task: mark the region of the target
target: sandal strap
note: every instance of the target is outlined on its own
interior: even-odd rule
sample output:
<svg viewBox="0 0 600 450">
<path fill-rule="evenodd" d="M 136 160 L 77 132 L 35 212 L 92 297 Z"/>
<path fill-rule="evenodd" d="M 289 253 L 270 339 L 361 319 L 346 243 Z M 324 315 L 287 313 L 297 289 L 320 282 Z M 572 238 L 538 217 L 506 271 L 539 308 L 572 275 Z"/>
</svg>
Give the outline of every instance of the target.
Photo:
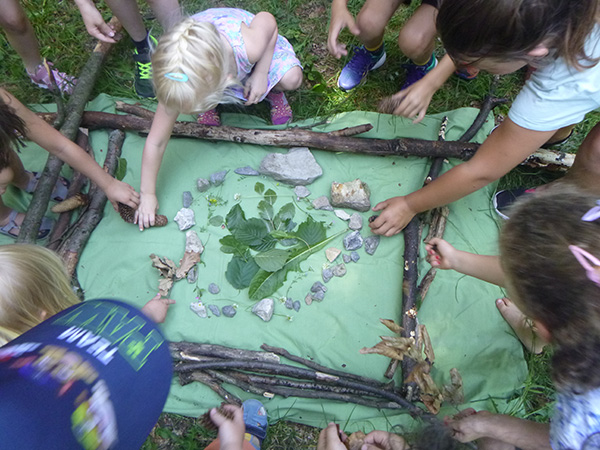
<svg viewBox="0 0 600 450">
<path fill-rule="evenodd" d="M 5 235 L 15 237 L 15 239 L 18 235 L 19 234 L 15 235 L 9 232 L 13 229 L 16 228 L 20 230 L 20 226 L 16 224 L 15 220 L 18 213 L 19 212 L 13 209 L 9 214 L 8 221 L 8 223 L 0 228 L 0 233 Z"/>
</svg>

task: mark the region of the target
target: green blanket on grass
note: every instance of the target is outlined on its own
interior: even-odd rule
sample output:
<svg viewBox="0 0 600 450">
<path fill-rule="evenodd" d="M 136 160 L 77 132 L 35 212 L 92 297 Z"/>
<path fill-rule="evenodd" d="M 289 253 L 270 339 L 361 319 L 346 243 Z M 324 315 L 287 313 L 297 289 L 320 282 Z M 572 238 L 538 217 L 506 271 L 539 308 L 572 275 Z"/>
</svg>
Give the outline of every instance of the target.
<svg viewBox="0 0 600 450">
<path fill-rule="evenodd" d="M 161 327 L 169 340 L 212 343 L 257 351 L 262 343 L 285 348 L 295 354 L 329 367 L 382 380 L 389 359 L 378 355 L 360 355 L 359 349 L 377 344 L 380 335 L 391 335 L 378 319 L 399 319 L 403 266 L 403 236 L 384 237 L 373 257 L 359 249 L 360 261 L 347 264 L 347 275 L 330 280 L 324 300 L 307 306 L 303 300 L 327 263 L 324 248 L 302 262 L 300 272 L 289 272 L 286 282 L 271 297 L 275 299 L 275 315 L 266 323 L 251 312 L 252 304 L 247 289 L 237 290 L 227 280 L 225 274 L 232 255 L 221 252 L 219 240 L 229 232 L 220 226 L 218 216 L 224 217 L 238 203 L 248 218 L 258 217 L 258 204 L 264 197 L 255 191 L 257 182 L 276 193 L 275 211 L 292 201 L 297 224 L 305 221 L 308 215 L 327 226 L 327 237 L 348 229 L 346 223 L 331 212 L 311 209 L 310 200 L 329 194 L 332 181 L 345 182 L 359 178 L 370 186 L 372 206 L 392 196 L 403 195 L 420 188 L 431 162 L 413 157 L 375 157 L 313 150 L 313 154 L 323 170 L 323 175 L 307 187 L 311 193 L 307 200 L 297 200 L 292 187 L 265 177 L 238 176 L 233 170 L 247 165 L 257 168 L 265 154 L 288 150 L 233 143 L 173 138 L 168 145 L 158 178 L 159 211 L 169 218 L 169 225 L 140 232 L 136 226 L 124 223 L 108 203 L 104 217 L 82 253 L 77 273 L 87 298 L 119 298 L 140 307 L 157 293 L 158 273 L 148 256 L 153 253 L 178 262 L 184 253 L 185 235 L 172 220 L 182 205 L 182 192 L 191 191 L 196 224 L 194 228 L 205 246 L 197 283 L 190 284 L 185 280 L 175 283 L 170 296 L 178 302 L 171 307 L 166 321 Z M 498 287 L 449 271 L 439 271 L 419 312 L 419 321 L 428 327 L 436 357 L 432 375 L 439 384 L 449 383 L 449 370 L 456 367 L 462 375 L 467 403 L 463 407 L 504 409 L 506 401 L 523 382 L 527 370 L 520 344 L 498 312 L 493 301 L 503 294 Z M 346 431 L 388 429 L 396 423 L 409 423 L 408 415 L 329 401 L 277 397 L 263 400 L 272 420 L 284 419 L 322 427 L 332 420 L 342 423 Z M 452 204 L 444 238 L 460 249 L 483 254 L 496 254 L 498 225 L 489 204 L 494 184 Z M 341 114 L 316 130 L 328 131 L 365 123 L 374 125 L 365 137 L 389 138 L 408 137 L 436 140 L 443 114 L 429 116 L 418 126 L 403 118 L 367 112 Z M 197 416 L 221 401 L 215 393 L 202 384 L 194 383 L 181 387 L 175 379 L 164 411 Z M 128 161 L 124 181 L 139 189 L 141 157 L 145 139 L 129 132 L 121 156 Z M 472 122 L 478 110 L 465 108 L 449 112 L 447 140 L 456 140 Z M 233 318 L 211 316 L 200 319 L 189 307 L 200 293 L 204 305 L 236 305 L 237 313 Z M 223 124 L 251 128 L 268 127 L 262 120 L 244 114 L 223 114 Z M 42 169 L 47 154 L 31 145 L 21 153 L 25 166 L 30 170 Z M 201 193 L 196 188 L 196 180 L 222 170 L 229 171 L 222 185 Z M 107 131 L 92 132 L 91 143 L 101 164 L 107 143 Z M 88 109 L 114 112 L 114 99 L 103 94 L 89 104 Z M 24 209 L 30 196 L 13 189 L 4 197 L 9 205 Z M 299 312 L 287 309 L 281 300 L 287 296 L 302 303 Z M 429 268 L 422 244 L 419 267 L 421 278 Z M 480 143 L 493 126 L 490 119 L 474 139 Z M 363 238 L 371 234 L 366 224 L 371 212 L 364 212 Z M 343 234 L 326 247 L 343 248 Z M 211 282 L 221 287 L 217 295 L 205 291 Z M 245 399 L 251 395 L 231 387 L 231 391 Z M 459 161 L 450 161 L 443 166 L 445 171 Z M 441 413 L 454 411 L 454 407 L 445 406 Z M 0 236 L 1 245 L 13 240 Z"/>
</svg>

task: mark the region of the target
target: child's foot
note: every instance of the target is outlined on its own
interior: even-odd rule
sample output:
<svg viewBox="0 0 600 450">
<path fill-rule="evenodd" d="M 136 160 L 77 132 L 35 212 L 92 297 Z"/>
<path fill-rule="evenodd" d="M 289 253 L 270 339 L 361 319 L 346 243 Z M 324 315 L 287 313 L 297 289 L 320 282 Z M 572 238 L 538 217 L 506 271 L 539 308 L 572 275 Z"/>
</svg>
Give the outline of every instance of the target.
<svg viewBox="0 0 600 450">
<path fill-rule="evenodd" d="M 67 197 L 68 189 L 71 183 L 65 177 L 59 176 L 51 195 L 51 199 L 57 202 L 63 201 Z M 36 190 L 39 180 L 41 176 L 42 172 L 32 172 L 26 171 L 30 178 L 28 184 L 24 190 L 28 193 L 32 193 Z"/>
<path fill-rule="evenodd" d="M 403 64 L 402 66 L 406 71 L 406 78 L 404 83 L 400 89 L 403 90 L 420 80 L 430 71 L 437 65 L 437 60 L 433 54 L 430 59 L 426 64 L 422 65 L 418 65 L 413 63 L 407 64 Z"/>
<path fill-rule="evenodd" d="M 260 401 L 252 399 L 244 401 L 242 405 L 244 422 L 246 426 L 246 433 L 245 437 L 256 450 L 260 450 L 260 446 L 266 435 L 268 424 L 266 411 L 263 405 Z"/>
<path fill-rule="evenodd" d="M 197 123 L 202 125 L 213 126 L 221 126 L 220 116 L 218 112 L 215 108 L 199 114 L 197 119 Z"/>
<path fill-rule="evenodd" d="M 68 94 L 72 94 L 74 88 L 78 80 L 74 77 L 66 74 L 55 69 L 53 63 L 46 61 L 46 63 L 52 74 L 54 81 L 61 93 Z M 43 64 L 38 65 L 33 73 L 27 71 L 27 73 L 33 83 L 39 87 L 45 89 L 52 89 L 53 85 L 46 66 Z"/>
<path fill-rule="evenodd" d="M 293 116 L 291 108 L 283 92 L 277 92 L 271 91 L 266 97 L 267 101 L 271 104 L 271 110 L 270 112 L 273 125 L 280 125 L 285 124 L 291 121 Z"/>
<path fill-rule="evenodd" d="M 135 62 L 135 70 L 134 87 L 137 95 L 144 98 L 154 98 L 155 96 L 152 80 L 151 51 L 151 46 L 157 45 L 157 40 L 152 35 L 148 34 L 145 44 L 141 51 L 136 48 L 133 54 L 133 58 Z"/>
<path fill-rule="evenodd" d="M 25 213 L 20 213 L 15 210 L 12 210 L 5 221 L 0 222 L 0 233 L 17 239 L 21 230 L 22 223 L 25 217 Z M 36 239 L 43 239 L 49 234 L 53 225 L 53 220 L 44 216 Z"/>
<path fill-rule="evenodd" d="M 349 62 L 345 65 L 340 74 L 338 81 L 338 87 L 345 91 L 351 90 L 358 86 L 366 77 L 368 72 L 379 68 L 386 61 L 386 54 L 383 45 L 378 51 L 372 52 L 368 51 L 364 46 L 354 48 L 354 53 Z"/>
<path fill-rule="evenodd" d="M 531 352 L 537 354 L 541 353 L 547 342 L 542 339 L 537 333 L 530 319 L 521 312 L 516 305 L 507 298 L 504 298 L 496 300 L 496 305 L 499 311 L 508 324 L 509 324 L 523 345 Z"/>
</svg>

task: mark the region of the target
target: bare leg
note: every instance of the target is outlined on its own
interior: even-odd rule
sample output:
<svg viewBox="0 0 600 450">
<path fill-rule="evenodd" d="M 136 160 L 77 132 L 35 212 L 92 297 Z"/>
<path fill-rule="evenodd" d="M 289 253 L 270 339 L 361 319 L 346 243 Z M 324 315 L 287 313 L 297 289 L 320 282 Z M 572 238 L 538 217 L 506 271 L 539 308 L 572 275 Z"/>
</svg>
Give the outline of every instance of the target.
<svg viewBox="0 0 600 450">
<path fill-rule="evenodd" d="M 119 20 L 129 35 L 133 40 L 138 42 L 144 40 L 147 34 L 147 31 L 142 19 L 136 0 L 106 0 L 107 4 L 113 13 Z"/>
<path fill-rule="evenodd" d="M 30 73 L 34 73 L 36 69 L 42 62 L 39 45 L 32 26 L 23 9 L 17 0 L 5 0 L 1 2 L 0 25 L 3 29 L 9 42 L 22 59 L 26 69 Z"/>
<path fill-rule="evenodd" d="M 274 86 L 273 90 L 278 91 L 292 91 L 298 89 L 302 83 L 303 77 L 302 73 L 302 69 L 298 66 L 294 66 L 287 72 L 284 75 L 276 86 Z"/>
<path fill-rule="evenodd" d="M 177 0 L 148 0 L 148 3 L 156 16 L 163 29 L 168 29 L 182 19 L 182 12 Z"/>
<path fill-rule="evenodd" d="M 367 0 L 358 15 L 356 20 L 357 24 L 360 29 L 359 39 L 367 48 L 371 49 L 376 47 L 381 44 L 385 28 L 390 19 L 401 3 L 401 0 Z"/>
<path fill-rule="evenodd" d="M 600 122 L 591 129 L 579 148 L 573 165 L 564 179 L 593 194 L 600 195 Z"/>
<path fill-rule="evenodd" d="M 426 4 L 422 4 L 405 24 L 399 32 L 398 44 L 401 51 L 417 65 L 425 65 L 429 60 L 435 47 L 435 38 L 437 34 L 435 23 L 437 13 L 437 9 L 430 5 Z"/>
<path fill-rule="evenodd" d="M 506 321 L 511 327 L 524 346 L 531 352 L 537 354 L 541 353 L 544 347 L 548 343 L 540 337 L 530 319 L 521 312 L 516 305 L 507 298 L 503 298 L 496 301 L 496 306 Z"/>
</svg>

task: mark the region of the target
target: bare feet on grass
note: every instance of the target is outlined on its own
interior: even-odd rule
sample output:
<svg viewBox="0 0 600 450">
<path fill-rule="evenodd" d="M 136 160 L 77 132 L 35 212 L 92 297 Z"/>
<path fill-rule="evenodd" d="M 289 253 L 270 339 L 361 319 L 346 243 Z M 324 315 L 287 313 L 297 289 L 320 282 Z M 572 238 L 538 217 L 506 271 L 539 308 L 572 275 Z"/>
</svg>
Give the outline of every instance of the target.
<svg viewBox="0 0 600 450">
<path fill-rule="evenodd" d="M 537 354 L 541 353 L 544 347 L 548 342 L 541 338 L 537 332 L 530 319 L 522 313 L 514 303 L 507 298 L 502 298 L 495 301 L 499 311 L 508 324 L 509 324 L 523 345 L 531 352 Z"/>
</svg>

